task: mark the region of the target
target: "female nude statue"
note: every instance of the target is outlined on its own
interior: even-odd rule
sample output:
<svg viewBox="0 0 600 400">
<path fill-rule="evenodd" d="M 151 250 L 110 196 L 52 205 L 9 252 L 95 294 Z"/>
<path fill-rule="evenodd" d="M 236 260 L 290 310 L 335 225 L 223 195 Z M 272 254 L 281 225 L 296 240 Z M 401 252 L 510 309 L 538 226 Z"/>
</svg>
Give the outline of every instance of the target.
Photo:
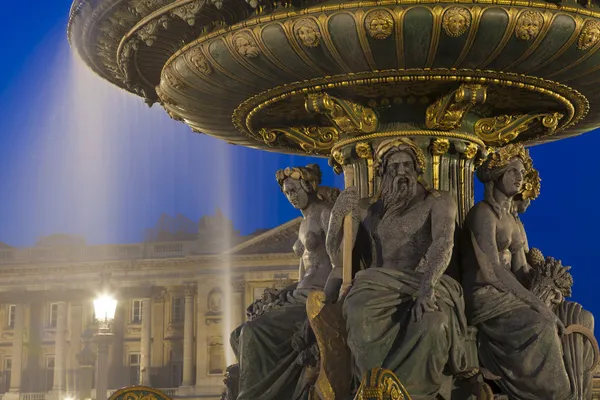
<svg viewBox="0 0 600 400">
<path fill-rule="evenodd" d="M 571 288 L 574 280 L 569 272 L 570 267 L 564 267 L 560 261 L 550 257 L 544 258 L 540 250 L 534 248 L 530 249 L 525 228 L 518 215 L 525 213 L 532 201 L 539 196 L 541 180 L 537 171 L 531 166 L 525 175 L 521 193 L 517 194 L 513 200 L 513 214 L 520 228 L 528 263 L 531 273 L 525 285 L 552 310 L 566 327 L 566 333 L 572 332 L 578 335 L 563 335 L 562 340 L 565 366 L 577 399 L 591 399 L 592 393 L 592 380 L 595 366 L 598 356 L 597 342 L 593 335 L 594 327 L 594 316 L 577 303 L 565 299 L 571 296 Z"/>
<path fill-rule="evenodd" d="M 463 246 L 463 282 L 468 317 L 471 325 L 475 325 L 479 332 L 479 357 L 484 368 L 492 374 L 500 378 L 497 382 L 504 393 L 514 400 L 545 399 L 563 400 L 581 398 L 575 396 L 563 358 L 563 348 L 561 337 L 565 328 L 562 322 L 548 306 L 527 288 L 530 270 L 526 257 L 526 242 L 522 232 L 522 227 L 512 213 L 513 198 L 521 192 L 525 174 L 533 166 L 527 151 L 521 145 L 508 145 L 491 154 L 477 172 L 478 177 L 485 185 L 484 200 L 475 205 L 468 214 L 465 223 Z"/>
<path fill-rule="evenodd" d="M 279 307 L 273 307 L 256 319 L 246 322 L 232 333 L 230 341 L 239 363 L 240 377 L 238 400 L 271 400 L 296 399 L 303 389 L 298 387 L 303 364 L 297 360 L 302 350 L 297 342 L 299 335 L 307 326 L 306 303 L 308 292 L 313 289 L 323 289 L 332 267 L 325 246 L 325 233 L 328 226 L 331 209 L 339 192 L 337 189 L 319 186 L 321 179 L 321 172 L 318 165 L 313 164 L 305 167 L 295 167 L 277 171 L 276 178 L 281 189 L 293 206 L 301 211 L 304 218 L 300 226 L 298 239 L 293 249 L 300 258 L 298 283 L 283 290 L 279 296 Z"/>
</svg>

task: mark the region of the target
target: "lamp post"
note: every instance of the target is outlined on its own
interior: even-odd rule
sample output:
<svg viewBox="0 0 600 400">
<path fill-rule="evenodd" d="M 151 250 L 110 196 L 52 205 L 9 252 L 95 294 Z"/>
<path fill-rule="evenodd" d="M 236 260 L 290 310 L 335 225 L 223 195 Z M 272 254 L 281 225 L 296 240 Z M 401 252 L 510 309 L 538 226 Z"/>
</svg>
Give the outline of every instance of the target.
<svg viewBox="0 0 600 400">
<path fill-rule="evenodd" d="M 106 400 L 108 388 L 108 351 L 113 335 L 110 331 L 110 323 L 114 320 L 117 304 L 117 300 L 108 295 L 103 295 L 94 300 L 94 308 L 95 318 L 99 324 L 98 333 L 94 335 L 98 349 L 96 371 L 96 400 Z"/>
</svg>

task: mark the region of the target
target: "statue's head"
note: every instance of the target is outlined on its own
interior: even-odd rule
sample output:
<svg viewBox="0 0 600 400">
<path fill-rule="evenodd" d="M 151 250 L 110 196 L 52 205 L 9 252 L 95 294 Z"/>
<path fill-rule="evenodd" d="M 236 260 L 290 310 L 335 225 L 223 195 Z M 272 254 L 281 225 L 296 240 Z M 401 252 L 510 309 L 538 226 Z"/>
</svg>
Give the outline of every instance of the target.
<svg viewBox="0 0 600 400">
<path fill-rule="evenodd" d="M 490 195 L 494 188 L 498 190 L 511 199 L 521 192 L 523 187 L 526 172 L 532 168 L 532 162 L 528 152 L 521 144 L 509 144 L 491 153 L 481 166 L 477 169 L 477 175 L 480 181 L 485 184 L 486 193 Z"/>
<path fill-rule="evenodd" d="M 416 193 L 417 189 L 417 185 L 421 182 L 421 178 L 426 166 L 425 156 L 420 148 L 408 138 L 399 138 L 382 142 L 378 147 L 376 155 L 376 167 L 381 178 L 381 197 L 385 204 L 386 201 L 403 202 L 412 199 Z"/>
<path fill-rule="evenodd" d="M 338 189 L 319 186 L 321 182 L 322 174 L 319 165 L 315 164 L 311 164 L 304 167 L 290 167 L 276 171 L 276 179 L 282 191 L 293 206 L 300 210 L 306 209 L 313 201 L 322 200 L 331 203 L 333 203 L 339 193 Z"/>
</svg>

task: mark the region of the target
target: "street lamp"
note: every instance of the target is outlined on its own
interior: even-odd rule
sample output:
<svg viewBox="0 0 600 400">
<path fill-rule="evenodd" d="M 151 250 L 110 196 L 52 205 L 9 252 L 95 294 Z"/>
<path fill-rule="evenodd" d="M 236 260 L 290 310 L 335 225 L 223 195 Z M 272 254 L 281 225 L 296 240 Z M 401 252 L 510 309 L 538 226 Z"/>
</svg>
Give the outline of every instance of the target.
<svg viewBox="0 0 600 400">
<path fill-rule="evenodd" d="M 110 323 L 114 320 L 117 304 L 117 300 L 108 295 L 100 295 L 94 302 L 94 308 L 95 318 L 99 324 L 98 333 L 94 335 L 98 348 L 96 371 L 96 400 L 106 400 L 108 388 L 108 351 L 113 335 L 110 331 Z"/>
</svg>

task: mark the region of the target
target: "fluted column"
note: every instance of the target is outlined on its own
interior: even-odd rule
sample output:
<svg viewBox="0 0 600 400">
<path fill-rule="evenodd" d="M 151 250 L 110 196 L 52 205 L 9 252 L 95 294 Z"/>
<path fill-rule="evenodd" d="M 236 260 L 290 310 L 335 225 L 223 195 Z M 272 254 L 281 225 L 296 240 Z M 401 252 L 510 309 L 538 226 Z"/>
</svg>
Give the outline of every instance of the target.
<svg viewBox="0 0 600 400">
<path fill-rule="evenodd" d="M 23 304 L 16 304 L 15 309 L 14 333 L 12 351 L 12 361 L 9 392 L 16 395 L 17 399 L 21 389 L 21 385 L 23 352 L 23 340 L 25 324 L 25 308 Z"/>
<path fill-rule="evenodd" d="M 237 279 L 232 282 L 232 306 L 231 328 L 235 329 L 241 325 L 245 320 L 245 305 L 244 296 L 245 286 L 246 282 L 241 279 Z"/>
<path fill-rule="evenodd" d="M 194 310 L 194 296 L 196 289 L 196 285 L 189 285 L 185 287 L 184 310 L 184 330 L 183 353 L 183 375 L 182 386 L 193 386 L 193 354 L 194 348 L 193 344 L 194 340 L 194 320 L 193 316 Z"/>
<path fill-rule="evenodd" d="M 67 322 L 67 302 L 59 302 L 57 306 L 57 323 L 55 335 L 55 358 L 54 375 L 52 391 L 58 393 L 58 400 L 63 398 L 62 392 L 66 389 L 66 356 Z"/>
<path fill-rule="evenodd" d="M 142 299 L 142 315 L 141 338 L 141 348 L 140 371 L 140 384 L 146 386 L 151 386 L 151 323 L 152 307 L 150 298 Z"/>
</svg>

